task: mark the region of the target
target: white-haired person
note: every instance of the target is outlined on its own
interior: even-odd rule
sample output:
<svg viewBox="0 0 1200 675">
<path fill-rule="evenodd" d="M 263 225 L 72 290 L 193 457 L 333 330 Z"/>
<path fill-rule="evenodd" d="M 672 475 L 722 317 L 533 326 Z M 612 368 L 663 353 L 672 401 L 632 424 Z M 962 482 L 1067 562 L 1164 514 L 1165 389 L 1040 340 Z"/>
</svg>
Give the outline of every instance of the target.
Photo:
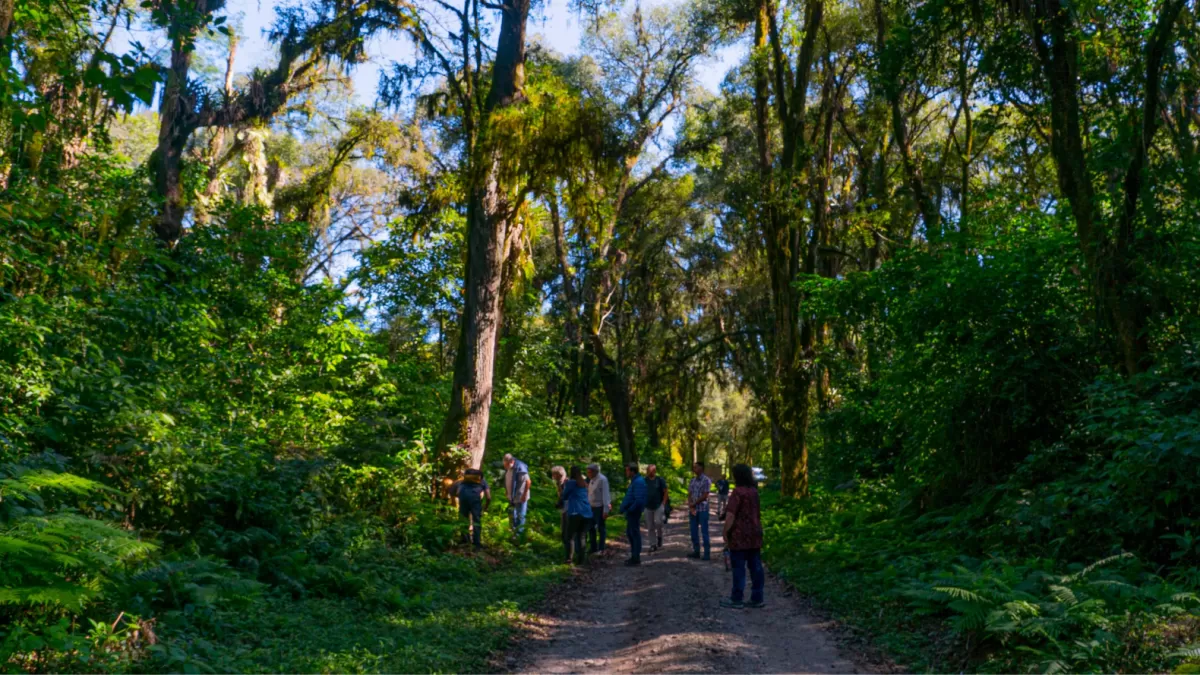
<svg viewBox="0 0 1200 675">
<path fill-rule="evenodd" d="M 531 483 L 530 477 L 527 465 L 523 462 L 514 458 L 512 454 L 505 454 L 503 460 L 505 471 L 505 492 L 509 502 L 509 510 L 510 524 L 514 536 L 518 539 L 524 534 Z"/>
<path fill-rule="evenodd" d="M 561 539 L 565 545 L 568 541 L 568 522 L 567 509 L 561 502 L 564 485 L 567 480 L 567 470 L 561 466 L 555 466 L 551 468 L 551 478 L 555 484 L 557 493 L 556 502 L 560 511 L 560 523 Z"/>
<path fill-rule="evenodd" d="M 607 534 L 606 522 L 611 510 L 611 493 L 608 479 L 601 471 L 599 463 L 592 463 L 587 466 L 589 504 L 592 510 L 593 516 L 588 536 L 590 553 L 605 551 Z"/>
</svg>

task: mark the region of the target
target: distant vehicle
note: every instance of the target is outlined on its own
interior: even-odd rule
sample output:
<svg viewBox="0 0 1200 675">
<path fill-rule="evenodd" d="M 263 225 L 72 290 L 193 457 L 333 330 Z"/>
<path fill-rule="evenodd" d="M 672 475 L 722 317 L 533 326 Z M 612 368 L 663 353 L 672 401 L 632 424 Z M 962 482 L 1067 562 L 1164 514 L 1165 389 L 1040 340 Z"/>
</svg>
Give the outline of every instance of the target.
<svg viewBox="0 0 1200 675">
<path fill-rule="evenodd" d="M 755 481 L 759 483 L 765 482 L 768 480 L 767 476 L 761 467 L 752 467 L 753 476 Z"/>
</svg>

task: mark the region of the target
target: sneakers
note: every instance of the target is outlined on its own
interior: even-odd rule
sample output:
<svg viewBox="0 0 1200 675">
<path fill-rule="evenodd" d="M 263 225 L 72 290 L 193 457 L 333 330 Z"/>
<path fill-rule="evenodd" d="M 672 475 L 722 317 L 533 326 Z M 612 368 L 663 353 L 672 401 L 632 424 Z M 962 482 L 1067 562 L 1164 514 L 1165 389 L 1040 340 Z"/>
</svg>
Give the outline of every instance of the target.
<svg viewBox="0 0 1200 675">
<path fill-rule="evenodd" d="M 655 545 L 651 545 L 649 548 L 649 553 L 654 553 L 659 547 Z"/>
<path fill-rule="evenodd" d="M 687 554 L 687 557 L 693 559 L 698 559 L 701 557 L 700 556 L 699 552 L 694 551 Z"/>
<path fill-rule="evenodd" d="M 765 602 L 761 601 L 751 601 L 745 603 L 745 607 L 752 608 L 761 608 L 765 607 Z"/>
<path fill-rule="evenodd" d="M 720 606 L 725 608 L 740 609 L 744 609 L 746 605 L 741 602 L 734 601 L 728 598 L 722 598 L 720 601 Z"/>
<path fill-rule="evenodd" d="M 640 565 L 640 559 L 631 558 L 626 560 L 624 564 L 626 566 L 636 566 Z"/>
<path fill-rule="evenodd" d="M 709 554 L 705 553 L 702 557 L 701 559 L 704 561 L 708 561 L 711 559 Z"/>
</svg>

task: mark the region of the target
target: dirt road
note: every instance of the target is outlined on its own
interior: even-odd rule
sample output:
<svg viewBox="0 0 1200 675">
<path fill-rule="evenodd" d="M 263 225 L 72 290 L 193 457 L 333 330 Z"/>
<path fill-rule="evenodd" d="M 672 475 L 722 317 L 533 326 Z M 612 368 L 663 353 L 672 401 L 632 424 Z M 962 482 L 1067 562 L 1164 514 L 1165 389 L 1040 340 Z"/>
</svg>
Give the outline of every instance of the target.
<svg viewBox="0 0 1200 675">
<path fill-rule="evenodd" d="M 627 568 L 621 564 L 629 553 L 623 537 L 624 518 L 610 520 L 609 532 L 620 534 L 604 558 L 595 558 L 574 584 L 547 601 L 546 613 L 537 616 L 527 636 L 507 657 L 506 667 L 511 671 L 537 673 L 653 673 L 659 672 L 812 673 L 861 673 L 860 667 L 839 651 L 824 623 L 807 615 L 799 601 L 786 592 L 782 584 L 768 574 L 765 608 L 737 610 L 721 608 L 718 601 L 730 593 L 731 575 L 724 570 L 719 520 L 711 517 L 712 561 L 687 559 L 691 544 L 685 512 L 681 523 L 677 512 L 666 529 L 665 549 L 649 555 L 646 540 L 640 567 Z"/>
</svg>

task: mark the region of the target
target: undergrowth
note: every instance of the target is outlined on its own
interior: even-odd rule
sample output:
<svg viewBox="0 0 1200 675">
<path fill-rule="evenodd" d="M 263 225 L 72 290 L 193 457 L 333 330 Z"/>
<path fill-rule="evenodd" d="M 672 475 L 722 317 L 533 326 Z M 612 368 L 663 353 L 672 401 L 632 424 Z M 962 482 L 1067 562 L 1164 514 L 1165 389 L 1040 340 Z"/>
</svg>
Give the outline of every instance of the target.
<svg viewBox="0 0 1200 675">
<path fill-rule="evenodd" d="M 818 491 L 810 500 L 781 502 L 776 492 L 764 495 L 765 556 L 770 568 L 847 623 L 865 632 L 871 640 L 909 670 L 1005 672 L 1161 672 L 1187 666 L 1189 647 L 1200 635 L 1196 589 L 1183 580 L 1164 578 L 1133 554 L 1125 553 L 1094 560 L 1059 560 L 1036 556 L 1019 557 L 1001 548 L 967 556 L 961 552 L 970 534 L 957 531 L 959 546 L 933 524 L 937 518 L 913 519 L 893 510 L 896 492 L 887 482 L 861 483 L 843 492 Z"/>
</svg>

